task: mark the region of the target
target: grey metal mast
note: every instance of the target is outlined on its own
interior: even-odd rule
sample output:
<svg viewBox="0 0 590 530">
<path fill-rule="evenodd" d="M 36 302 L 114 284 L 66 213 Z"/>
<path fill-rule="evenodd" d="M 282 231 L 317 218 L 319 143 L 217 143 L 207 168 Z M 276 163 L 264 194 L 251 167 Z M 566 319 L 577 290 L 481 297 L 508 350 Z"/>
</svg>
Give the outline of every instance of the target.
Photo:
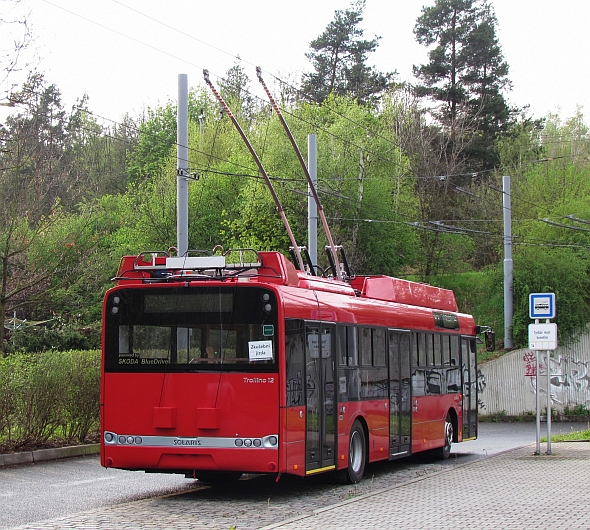
<svg viewBox="0 0 590 530">
<path fill-rule="evenodd" d="M 188 80 L 186 74 L 178 74 L 178 81 L 177 127 L 177 242 L 178 256 L 182 256 L 186 255 L 188 248 L 188 177 L 189 173 L 188 162 Z"/>
<path fill-rule="evenodd" d="M 315 134 L 308 134 L 308 167 L 312 183 L 312 185 L 308 185 L 309 194 L 308 199 L 308 249 L 312 265 L 317 264 L 317 222 L 318 218 L 317 205 L 313 197 L 312 188 L 317 188 L 317 139 Z"/>
<path fill-rule="evenodd" d="M 505 349 L 509 349 L 513 348 L 512 324 L 513 314 L 513 270 L 512 247 L 511 212 L 510 176 L 503 176 L 503 208 L 504 230 L 504 345 Z"/>
</svg>

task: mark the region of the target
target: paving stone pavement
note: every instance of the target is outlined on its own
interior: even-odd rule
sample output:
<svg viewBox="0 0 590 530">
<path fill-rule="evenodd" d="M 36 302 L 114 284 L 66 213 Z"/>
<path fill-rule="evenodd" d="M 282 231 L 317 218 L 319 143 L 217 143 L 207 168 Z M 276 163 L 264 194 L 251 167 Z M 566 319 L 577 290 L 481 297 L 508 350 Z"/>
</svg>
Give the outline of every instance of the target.
<svg viewBox="0 0 590 530">
<path fill-rule="evenodd" d="M 533 456 L 533 445 L 462 464 L 458 458 L 442 463 L 425 461 L 378 464 L 370 467 L 370 476 L 357 486 L 333 486 L 327 478 L 299 479 L 285 476 L 278 485 L 266 477 L 240 481 L 234 488 L 210 488 L 197 485 L 191 492 L 140 501 L 89 511 L 58 519 L 15 527 L 19 530 L 124 528 L 129 529 L 228 529 L 245 530 L 261 529 L 302 530 L 399 528 L 410 529 L 513 528 L 590 529 L 590 442 L 552 444 L 552 455 Z"/>
</svg>

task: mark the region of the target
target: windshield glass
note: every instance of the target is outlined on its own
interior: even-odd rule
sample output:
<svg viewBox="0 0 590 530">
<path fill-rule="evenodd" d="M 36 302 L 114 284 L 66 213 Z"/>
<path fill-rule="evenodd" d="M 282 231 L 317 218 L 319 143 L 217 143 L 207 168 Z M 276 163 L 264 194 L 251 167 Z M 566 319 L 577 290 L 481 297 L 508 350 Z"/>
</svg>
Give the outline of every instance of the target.
<svg viewBox="0 0 590 530">
<path fill-rule="evenodd" d="M 126 289 L 115 291 L 109 294 L 105 311 L 105 371 L 179 371 L 229 369 L 269 371 L 276 368 L 277 344 L 276 340 L 277 324 L 277 304 L 275 294 L 267 289 L 247 287 L 229 288 L 200 287 L 196 288 L 159 288 Z"/>
</svg>

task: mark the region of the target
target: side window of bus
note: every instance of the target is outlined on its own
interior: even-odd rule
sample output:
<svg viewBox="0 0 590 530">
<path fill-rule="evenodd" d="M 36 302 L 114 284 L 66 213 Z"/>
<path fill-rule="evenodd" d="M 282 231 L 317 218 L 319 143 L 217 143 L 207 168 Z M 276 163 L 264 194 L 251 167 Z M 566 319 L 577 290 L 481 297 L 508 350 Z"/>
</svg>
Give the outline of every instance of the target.
<svg viewBox="0 0 590 530">
<path fill-rule="evenodd" d="M 362 327 L 364 328 L 360 328 L 360 339 L 361 361 L 362 366 L 372 366 L 372 355 L 371 332 L 371 328 Z"/>
<path fill-rule="evenodd" d="M 337 340 L 341 341 L 342 352 L 338 355 L 341 359 L 338 375 L 338 385 L 339 399 L 342 401 L 355 401 L 360 399 L 360 370 L 358 364 L 358 328 L 354 326 L 340 326 L 337 332 Z M 345 359 L 341 358 L 345 355 Z"/>
<path fill-rule="evenodd" d="M 348 346 L 347 350 L 348 358 L 348 366 L 358 366 L 358 328 L 352 326 L 347 327 L 347 342 Z"/>
<path fill-rule="evenodd" d="M 426 364 L 425 358 L 424 335 L 423 333 L 415 332 L 412 335 L 412 366 L 421 366 Z"/>
<path fill-rule="evenodd" d="M 426 389 L 428 394 L 441 394 L 445 391 L 443 383 L 445 382 L 444 377 L 444 370 L 442 367 L 441 340 L 441 334 L 427 334 L 429 344 L 428 348 L 429 352 L 428 358 L 429 362 L 429 366 L 434 366 L 427 373 Z"/>
<path fill-rule="evenodd" d="M 373 371 L 370 392 L 372 398 L 387 398 L 388 394 L 388 371 L 386 365 L 386 330 L 383 328 L 374 328 L 372 332 L 373 358 Z"/>
<path fill-rule="evenodd" d="M 446 384 L 448 393 L 456 393 L 461 391 L 461 370 L 459 365 L 460 343 L 460 338 L 456 335 L 452 335 L 448 337 L 449 339 L 449 356 L 450 362 L 446 374 Z"/>
<path fill-rule="evenodd" d="M 423 333 L 417 333 L 417 339 L 416 343 L 418 360 L 418 366 L 425 366 L 427 363 L 426 357 L 425 334 Z"/>
<path fill-rule="evenodd" d="M 443 382 L 442 374 L 437 370 L 429 370 L 426 375 L 426 389 L 428 394 L 442 394 L 442 380 Z"/>
<path fill-rule="evenodd" d="M 285 345 L 287 369 L 286 372 L 286 406 L 302 406 L 304 402 L 303 399 L 303 382 L 304 364 L 305 360 L 304 355 L 304 324 L 302 320 L 285 320 Z"/>
<path fill-rule="evenodd" d="M 383 328 L 377 328 L 373 330 L 373 362 L 374 366 L 379 367 L 386 367 L 386 330 Z"/>
<path fill-rule="evenodd" d="M 412 392 L 413 396 L 424 396 L 426 389 L 426 371 L 422 369 L 415 369 L 412 374 Z"/>
<path fill-rule="evenodd" d="M 433 343 L 434 337 L 432 333 L 424 333 L 425 341 L 425 361 L 422 363 L 428 366 L 434 366 L 434 360 Z"/>
<path fill-rule="evenodd" d="M 460 339 L 458 335 L 452 335 L 450 338 L 450 359 L 451 357 L 450 364 L 452 366 L 459 366 L 460 344 Z"/>
<path fill-rule="evenodd" d="M 339 366 L 345 366 L 348 364 L 347 343 L 347 330 L 346 326 L 337 326 L 335 333 L 336 347 L 337 356 L 339 360 Z"/>
<path fill-rule="evenodd" d="M 438 367 L 442 367 L 442 360 L 441 339 L 447 338 L 438 334 L 434 334 L 434 342 L 433 346 L 434 354 L 434 365 Z"/>
<path fill-rule="evenodd" d="M 450 366 L 450 336 L 446 335 L 442 335 L 441 337 L 442 341 L 442 365 L 445 366 Z"/>
</svg>

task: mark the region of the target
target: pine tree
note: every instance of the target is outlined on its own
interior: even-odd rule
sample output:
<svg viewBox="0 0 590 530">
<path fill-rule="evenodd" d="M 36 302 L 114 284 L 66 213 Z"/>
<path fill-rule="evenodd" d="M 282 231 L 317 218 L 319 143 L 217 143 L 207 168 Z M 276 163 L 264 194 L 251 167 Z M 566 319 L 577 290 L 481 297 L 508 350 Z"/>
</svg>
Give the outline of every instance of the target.
<svg viewBox="0 0 590 530">
<path fill-rule="evenodd" d="M 243 68 L 240 63 L 240 58 L 238 57 L 234 65 L 227 70 L 225 79 L 220 79 L 220 92 L 222 96 L 228 103 L 235 115 L 251 120 L 257 109 L 254 98 L 249 91 L 250 79 Z"/>
<path fill-rule="evenodd" d="M 504 60 L 496 32 L 497 21 L 493 9 L 487 0 L 436 0 L 434 6 L 424 7 L 414 29 L 416 40 L 426 46 L 434 46 L 429 52 L 429 63 L 414 67 L 414 73 L 421 84 L 416 88 L 420 95 L 429 97 L 439 104 L 439 116 L 443 124 L 450 128 L 452 138 L 459 120 L 468 120 L 472 134 L 467 152 L 473 169 L 489 169 L 500 161 L 495 146 L 496 139 L 509 127 L 512 112 L 501 92 L 511 87 L 508 78 L 508 65 Z"/>
<path fill-rule="evenodd" d="M 305 55 L 311 62 L 316 71 L 302 74 L 302 90 L 316 102 L 321 103 L 331 94 L 352 96 L 360 103 L 374 103 L 391 83 L 395 74 L 391 73 L 384 74 L 366 65 L 368 55 L 376 50 L 380 37 L 375 36 L 372 40 L 363 40 L 364 31 L 358 27 L 363 20 L 362 15 L 366 0 L 357 0 L 352 3 L 350 8 L 345 10 L 336 10 L 334 20 L 330 22 L 323 33 L 310 43 L 311 51 Z"/>
</svg>

